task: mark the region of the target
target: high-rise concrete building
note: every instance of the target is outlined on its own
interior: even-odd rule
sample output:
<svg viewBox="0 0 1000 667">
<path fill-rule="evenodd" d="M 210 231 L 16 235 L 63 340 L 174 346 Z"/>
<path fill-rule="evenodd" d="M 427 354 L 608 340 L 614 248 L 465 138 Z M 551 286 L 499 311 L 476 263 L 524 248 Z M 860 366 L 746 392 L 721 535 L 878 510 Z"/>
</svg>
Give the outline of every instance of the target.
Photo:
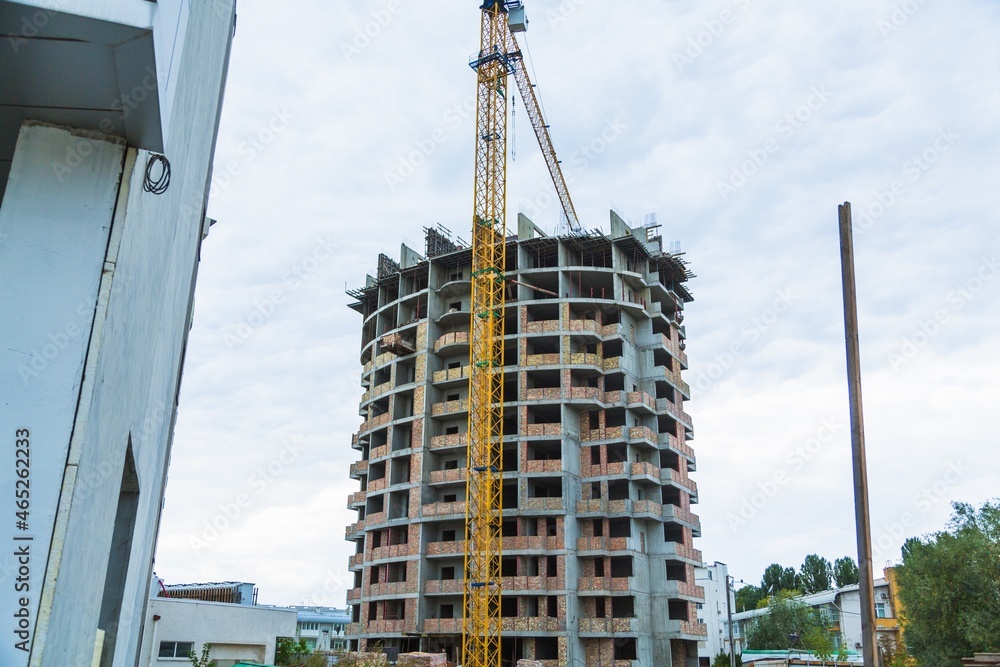
<svg viewBox="0 0 1000 667">
<path fill-rule="evenodd" d="M 502 597 L 504 665 L 535 659 L 546 667 L 695 666 L 706 629 L 698 623 L 696 606 L 704 596 L 694 577 L 702 556 L 691 544 L 701 528 L 690 506 L 697 501 L 691 419 L 683 409 L 690 390 L 681 375 L 686 366 L 683 308 L 692 299 L 685 285 L 691 275 L 679 254 L 664 251 L 656 226 L 632 227 L 612 212 L 610 232 L 548 236 L 522 215 L 507 248 Z M 363 423 L 352 444 L 362 455 L 350 472 L 362 485 L 347 501 L 359 514 L 345 536 L 357 546 L 349 565 L 356 579 L 348 595 L 353 621 L 347 633 L 356 649 L 379 645 L 390 651 L 445 651 L 455 660 L 461 644 L 468 403 L 471 252 L 442 230 L 429 229 L 423 254 L 403 245 L 399 262 L 384 256 L 364 287 L 350 292 L 362 317 Z"/>
<path fill-rule="evenodd" d="M 235 0 L 0 0 L 0 421 L 0 438 L 4 444 L 0 481 L 5 517 L 0 565 L 0 611 L 4 640 L 0 645 L 0 665 L 7 667 L 135 667 L 148 593 L 201 244 L 209 225 L 205 215 L 225 76 L 235 23 Z"/>
</svg>

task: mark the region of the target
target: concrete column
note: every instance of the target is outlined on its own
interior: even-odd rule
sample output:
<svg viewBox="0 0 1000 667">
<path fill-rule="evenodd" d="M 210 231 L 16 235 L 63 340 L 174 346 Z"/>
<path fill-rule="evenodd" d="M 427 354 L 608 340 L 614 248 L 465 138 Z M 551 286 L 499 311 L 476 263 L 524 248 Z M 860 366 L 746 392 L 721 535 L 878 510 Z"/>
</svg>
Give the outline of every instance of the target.
<svg viewBox="0 0 1000 667">
<path fill-rule="evenodd" d="M 14 620 L 17 641 L 0 642 L 0 664 L 13 667 L 27 665 L 31 644 L 37 654 L 42 650 L 34 634 L 46 624 L 51 608 L 40 601 L 47 568 L 57 568 L 67 518 L 59 508 L 60 491 L 75 480 L 75 466 L 68 465 L 69 446 L 84 380 L 84 368 L 126 149 L 121 141 L 47 125 L 27 123 L 21 129 L 0 214 L 0 397 L 0 437 L 13 443 L 16 438 L 26 464 L 16 464 L 15 451 L 7 451 L 0 467 L 0 489 L 11 489 L 6 510 L 14 512 L 14 488 L 24 487 L 25 515 L 5 524 L 3 554 L 22 554 L 15 564 L 11 555 L 2 563 L 5 582 L 0 597 L 0 617 Z"/>
</svg>

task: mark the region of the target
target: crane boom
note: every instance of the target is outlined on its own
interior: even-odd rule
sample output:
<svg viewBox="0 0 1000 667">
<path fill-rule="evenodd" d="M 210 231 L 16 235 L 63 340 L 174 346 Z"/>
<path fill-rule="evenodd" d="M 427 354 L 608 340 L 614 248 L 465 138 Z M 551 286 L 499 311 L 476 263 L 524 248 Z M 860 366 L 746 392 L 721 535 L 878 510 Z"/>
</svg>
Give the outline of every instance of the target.
<svg viewBox="0 0 1000 667">
<path fill-rule="evenodd" d="M 561 203 L 568 225 L 573 232 L 578 232 L 582 229 L 563 174 L 547 125 L 544 120 L 534 86 L 531 82 L 515 35 L 508 31 L 509 40 L 507 44 L 507 51 L 512 62 L 514 77 L 548 169 L 555 189 Z"/>
<path fill-rule="evenodd" d="M 507 6 L 503 0 L 485 0 L 482 5 L 481 49 L 470 64 L 477 73 L 477 123 L 472 252 L 472 307 L 470 330 L 469 420 L 468 424 L 463 636 L 463 667 L 498 667 L 501 663 L 501 596 L 503 428 L 504 325 L 506 246 L 507 88 L 511 64 L 507 49 L 509 30 Z"/>
</svg>

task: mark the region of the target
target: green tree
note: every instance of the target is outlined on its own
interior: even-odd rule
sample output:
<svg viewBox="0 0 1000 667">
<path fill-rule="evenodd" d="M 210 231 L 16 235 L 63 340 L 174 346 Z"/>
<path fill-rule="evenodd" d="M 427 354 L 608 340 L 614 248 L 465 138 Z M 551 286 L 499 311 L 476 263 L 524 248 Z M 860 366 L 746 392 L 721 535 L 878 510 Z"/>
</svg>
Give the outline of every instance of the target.
<svg viewBox="0 0 1000 667">
<path fill-rule="evenodd" d="M 831 588 L 833 573 L 832 566 L 828 560 L 816 554 L 811 554 L 806 557 L 800 569 L 799 578 L 803 591 L 808 594 L 827 590 Z"/>
<path fill-rule="evenodd" d="M 903 547 L 903 563 L 897 572 L 900 598 L 904 608 L 904 630 L 908 648 L 919 664 L 937 667 L 960 667 L 962 658 L 977 652 L 1000 652 L 1000 500 L 993 500 L 978 510 L 968 504 L 954 503 L 954 513 L 946 530 L 921 539 L 909 539 Z"/>
<path fill-rule="evenodd" d="M 728 653 L 724 651 L 720 651 L 716 656 L 712 664 L 712 667 L 730 667 L 730 657 Z M 742 657 L 739 653 L 735 653 L 735 667 L 742 667 Z"/>
<path fill-rule="evenodd" d="M 206 643 L 202 645 L 201 655 L 200 657 L 193 651 L 188 652 L 188 657 L 194 667 L 215 667 L 216 661 L 209 658 L 212 644 Z"/>
<path fill-rule="evenodd" d="M 767 596 L 774 596 L 783 591 L 790 591 L 799 589 L 799 585 L 798 576 L 793 568 L 789 567 L 787 568 L 783 567 L 779 564 L 775 563 L 768 566 L 765 571 L 762 579 L 761 588 Z"/>
<path fill-rule="evenodd" d="M 798 644 L 815 629 L 826 632 L 818 613 L 808 606 L 793 599 L 789 593 L 784 592 L 771 597 L 768 606 L 768 613 L 754 619 L 746 630 L 747 648 L 754 650 L 784 650 Z"/>
<path fill-rule="evenodd" d="M 756 609 L 761 601 L 767 596 L 761 588 L 751 585 L 746 585 L 735 592 L 735 611 L 739 612 L 743 611 Z"/>
<path fill-rule="evenodd" d="M 818 627 L 810 627 L 801 638 L 802 646 L 813 653 L 816 657 L 823 661 L 830 660 L 834 655 L 834 644 L 829 632 L 822 628 Z"/>
<path fill-rule="evenodd" d="M 290 667 L 298 664 L 302 662 L 301 658 L 308 656 L 310 651 L 306 642 L 304 639 L 296 640 L 292 638 L 284 637 L 279 637 L 276 644 L 275 663 L 280 667 Z"/>
<path fill-rule="evenodd" d="M 836 559 L 833 565 L 833 574 L 835 583 L 838 588 L 859 583 L 859 569 L 857 563 L 850 556 Z"/>
</svg>

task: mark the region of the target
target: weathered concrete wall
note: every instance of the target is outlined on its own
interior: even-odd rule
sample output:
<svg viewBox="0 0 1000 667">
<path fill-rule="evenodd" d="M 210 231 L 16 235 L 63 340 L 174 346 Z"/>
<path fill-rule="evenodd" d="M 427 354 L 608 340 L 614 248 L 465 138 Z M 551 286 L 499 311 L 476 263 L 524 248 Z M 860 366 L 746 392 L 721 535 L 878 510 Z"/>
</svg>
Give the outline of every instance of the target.
<svg viewBox="0 0 1000 667">
<path fill-rule="evenodd" d="M 59 499 L 49 561 L 35 560 L 33 591 L 42 591 L 30 662 L 33 667 L 90 667 L 99 627 L 106 635 L 103 665 L 132 666 L 136 663 L 159 519 L 194 289 L 217 126 L 234 19 L 232 2 L 217 0 L 180 10 L 184 42 L 165 153 L 172 163 L 170 188 L 158 197 L 141 187 L 149 153 L 130 148 L 123 163 L 124 148 L 119 144 L 63 131 L 57 156 L 50 155 L 53 146 L 19 145 L 15 161 L 39 162 L 37 182 L 10 183 L 3 201 L 3 216 L 24 221 L 22 210 L 47 206 L 46 220 L 90 220 L 105 234 L 92 252 L 77 247 L 80 262 L 85 258 L 92 277 L 44 274 L 57 298 L 35 298 L 30 307 L 42 326 L 22 348 L 27 352 L 66 337 L 70 341 L 45 366 L 34 381 L 43 384 L 68 371 L 75 382 L 59 389 L 59 396 L 41 396 L 42 406 L 69 412 L 65 428 L 34 445 L 62 470 L 47 490 Z M 95 164 L 113 193 L 99 206 L 67 186 L 81 177 Z M 40 252 L 58 260 L 57 247 L 64 237 L 56 229 L 38 241 Z M 31 292 L 15 289 L 0 296 L 3 309 Z M 24 250 L 17 234 L 4 240 L 18 257 Z M 109 157 L 105 145 L 118 152 Z"/>
</svg>

